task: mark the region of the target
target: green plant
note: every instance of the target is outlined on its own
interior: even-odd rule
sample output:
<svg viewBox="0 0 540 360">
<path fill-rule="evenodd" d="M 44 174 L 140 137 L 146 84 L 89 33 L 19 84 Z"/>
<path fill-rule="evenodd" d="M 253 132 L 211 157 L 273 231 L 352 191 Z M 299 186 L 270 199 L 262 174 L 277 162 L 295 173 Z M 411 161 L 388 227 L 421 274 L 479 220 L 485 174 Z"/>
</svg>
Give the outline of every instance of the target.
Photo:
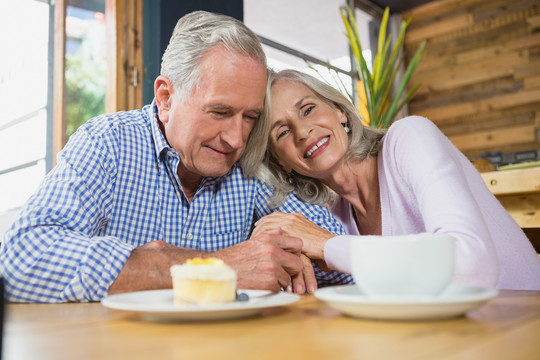
<svg viewBox="0 0 540 360">
<path fill-rule="evenodd" d="M 390 53 L 390 35 L 387 36 L 387 26 L 389 15 L 389 8 L 385 8 L 378 37 L 377 52 L 373 64 L 373 71 L 369 70 L 367 63 L 362 53 L 362 47 L 353 12 L 348 5 L 346 8 L 340 8 L 340 13 L 346 28 L 348 40 L 357 63 L 360 81 L 358 89 L 359 95 L 359 110 L 366 123 L 375 128 L 385 128 L 389 127 L 399 111 L 412 97 L 421 86 L 417 85 L 405 94 L 406 87 L 414 71 L 424 55 L 425 40 L 418 47 L 405 71 L 403 78 L 397 88 L 395 95 L 391 94 L 398 70 L 403 60 L 401 56 L 406 28 L 410 24 L 411 18 L 401 22 L 399 35 L 395 45 Z"/>
</svg>

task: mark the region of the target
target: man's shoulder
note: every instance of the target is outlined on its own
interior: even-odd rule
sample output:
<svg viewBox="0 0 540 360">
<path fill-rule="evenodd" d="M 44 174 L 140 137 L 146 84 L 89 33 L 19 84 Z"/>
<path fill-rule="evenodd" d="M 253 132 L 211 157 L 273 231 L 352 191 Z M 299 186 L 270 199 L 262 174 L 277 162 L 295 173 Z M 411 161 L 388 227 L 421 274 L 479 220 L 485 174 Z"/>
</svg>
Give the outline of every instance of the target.
<svg viewBox="0 0 540 360">
<path fill-rule="evenodd" d="M 133 110 L 129 111 L 122 111 L 113 113 L 103 114 L 93 118 L 80 127 L 90 133 L 100 136 L 132 128 L 144 127 L 148 127 L 148 119 L 142 110 Z"/>
<path fill-rule="evenodd" d="M 225 175 L 220 178 L 222 182 L 230 182 L 234 183 L 239 186 L 247 186 L 254 187 L 259 186 L 260 181 L 255 177 L 247 176 L 239 164 L 235 163 L 229 171 Z"/>
</svg>

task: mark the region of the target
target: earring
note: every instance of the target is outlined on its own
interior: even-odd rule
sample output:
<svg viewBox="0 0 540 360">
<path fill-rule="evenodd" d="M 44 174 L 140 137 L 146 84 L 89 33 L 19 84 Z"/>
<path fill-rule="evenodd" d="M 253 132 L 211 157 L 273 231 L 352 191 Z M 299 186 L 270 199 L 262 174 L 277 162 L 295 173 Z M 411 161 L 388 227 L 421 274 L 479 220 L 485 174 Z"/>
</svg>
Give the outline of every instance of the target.
<svg viewBox="0 0 540 360">
<path fill-rule="evenodd" d="M 294 176 L 292 173 L 292 172 L 287 174 L 287 182 L 291 185 L 295 185 L 295 180 Z"/>
<path fill-rule="evenodd" d="M 343 126 L 346 133 L 349 133 L 350 131 L 350 129 L 348 125 L 349 124 L 348 121 L 346 123 L 342 123 L 342 127 Z"/>
</svg>

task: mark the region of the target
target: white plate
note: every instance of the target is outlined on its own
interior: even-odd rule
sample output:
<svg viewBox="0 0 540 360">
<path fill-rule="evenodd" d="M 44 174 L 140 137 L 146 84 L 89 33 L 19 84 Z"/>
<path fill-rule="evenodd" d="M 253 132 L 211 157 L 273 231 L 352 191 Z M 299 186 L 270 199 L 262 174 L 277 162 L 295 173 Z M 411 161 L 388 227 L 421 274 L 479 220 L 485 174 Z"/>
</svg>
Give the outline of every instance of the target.
<svg viewBox="0 0 540 360">
<path fill-rule="evenodd" d="M 260 290 L 239 290 L 240 292 L 245 293 L 249 296 L 249 300 L 226 303 L 202 305 L 191 304 L 187 305 L 175 305 L 173 301 L 173 291 L 169 289 L 167 290 L 153 290 L 128 293 L 108 296 L 102 299 L 102 305 L 109 308 L 140 313 L 145 319 L 161 321 L 194 320 L 219 320 L 240 318 L 258 315 L 268 308 L 286 305 L 293 303 L 299 300 L 299 295 L 285 292 L 281 292 L 271 296 L 258 298 L 257 297 L 268 293 L 270 291 Z"/>
<path fill-rule="evenodd" d="M 397 297 L 371 297 L 364 295 L 356 285 L 345 285 L 319 289 L 314 293 L 317 298 L 324 301 L 331 307 L 346 315 L 364 318 L 387 320 L 422 320 L 446 318 L 460 316 L 471 310 L 480 306 L 497 295 L 497 290 L 488 288 L 452 285 L 441 295 L 434 297 L 414 297 L 409 298 Z"/>
</svg>

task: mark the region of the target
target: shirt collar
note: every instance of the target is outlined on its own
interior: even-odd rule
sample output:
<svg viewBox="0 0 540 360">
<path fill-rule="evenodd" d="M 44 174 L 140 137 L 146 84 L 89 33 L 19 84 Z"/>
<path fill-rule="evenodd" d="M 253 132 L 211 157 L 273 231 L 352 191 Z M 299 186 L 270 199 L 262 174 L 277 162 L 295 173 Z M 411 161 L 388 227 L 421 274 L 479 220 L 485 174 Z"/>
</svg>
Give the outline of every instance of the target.
<svg viewBox="0 0 540 360">
<path fill-rule="evenodd" d="M 158 161 L 162 161 L 161 154 L 165 151 L 172 149 L 168 144 L 163 134 L 160 129 L 159 124 L 158 109 L 154 98 L 151 105 L 145 107 L 145 111 L 148 117 L 150 124 L 152 136 L 154 144 L 154 149 L 156 158 Z"/>
</svg>

